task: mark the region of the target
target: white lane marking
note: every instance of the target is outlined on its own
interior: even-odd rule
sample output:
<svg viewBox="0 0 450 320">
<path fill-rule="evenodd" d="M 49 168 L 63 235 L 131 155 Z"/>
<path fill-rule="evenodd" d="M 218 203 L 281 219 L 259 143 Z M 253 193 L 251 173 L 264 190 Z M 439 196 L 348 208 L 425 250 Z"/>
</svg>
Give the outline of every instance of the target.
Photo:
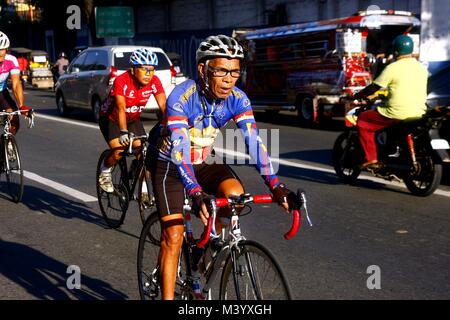
<svg viewBox="0 0 450 320">
<path fill-rule="evenodd" d="M 23 170 L 23 172 L 25 177 L 29 179 L 45 185 L 58 191 L 68 195 L 84 202 L 96 202 L 97 198 L 90 195 L 69 187 L 49 179 L 43 177 L 31 172 Z"/>
<path fill-rule="evenodd" d="M 335 174 L 335 170 L 316 166 L 309 165 L 303 162 L 294 162 L 286 160 L 275 158 L 271 158 L 271 161 L 276 162 L 282 165 L 298 168 L 305 169 L 314 170 L 329 173 Z M 87 127 L 99 130 L 98 125 L 94 125 L 77 122 L 72 120 L 62 119 L 58 117 L 45 115 L 40 115 L 40 117 L 44 118 L 49 120 L 58 121 L 65 123 Z M 366 180 L 396 187 L 403 189 L 407 188 L 401 183 L 397 182 L 389 181 L 379 178 L 367 175 L 363 173 L 362 177 Z M 249 155 L 240 152 L 219 148 L 213 148 L 218 152 L 231 156 L 242 157 L 246 159 L 250 159 Z M 450 191 L 446 191 L 441 189 L 437 189 L 434 194 L 443 196 L 450 197 Z"/>
<path fill-rule="evenodd" d="M 335 170 L 316 166 L 308 165 L 308 164 L 289 161 L 276 158 L 271 158 L 272 163 L 278 163 L 282 165 L 298 168 L 318 171 L 335 174 Z M 364 174 L 362 174 L 363 179 L 403 189 L 407 189 L 403 184 L 403 183 L 384 180 L 384 179 L 371 176 Z M 249 155 L 240 152 L 219 148 L 214 148 L 217 152 L 231 156 L 235 156 L 247 159 L 251 159 Z M 445 191 L 438 188 L 434 193 L 434 194 L 443 196 L 450 197 L 450 191 Z M 361 180 L 361 178 L 358 179 Z"/>
<path fill-rule="evenodd" d="M 96 129 L 99 129 L 99 126 L 97 125 L 79 122 L 76 122 L 72 120 L 64 119 L 53 116 L 52 116 L 41 114 L 37 111 L 36 113 L 36 117 L 37 121 L 40 117 L 41 118 L 49 120 L 58 121 L 64 123 L 72 124 L 85 127 Z"/>
</svg>

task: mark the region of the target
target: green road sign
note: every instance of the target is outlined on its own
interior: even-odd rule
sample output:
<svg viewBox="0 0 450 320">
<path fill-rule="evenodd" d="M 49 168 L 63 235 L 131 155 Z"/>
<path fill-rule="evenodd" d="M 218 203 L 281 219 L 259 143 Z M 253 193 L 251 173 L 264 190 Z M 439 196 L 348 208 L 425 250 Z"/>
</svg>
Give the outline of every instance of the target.
<svg viewBox="0 0 450 320">
<path fill-rule="evenodd" d="M 98 38 L 115 37 L 131 38 L 135 36 L 134 19 L 133 7 L 128 7 L 123 6 L 119 7 L 95 7 L 96 35 Z"/>
</svg>

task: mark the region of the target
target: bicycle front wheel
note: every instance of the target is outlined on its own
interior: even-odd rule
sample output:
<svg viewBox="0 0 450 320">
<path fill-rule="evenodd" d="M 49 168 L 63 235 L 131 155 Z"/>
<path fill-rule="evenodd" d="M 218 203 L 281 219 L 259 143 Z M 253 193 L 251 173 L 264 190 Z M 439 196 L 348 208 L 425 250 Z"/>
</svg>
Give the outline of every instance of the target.
<svg viewBox="0 0 450 320">
<path fill-rule="evenodd" d="M 268 249 L 256 242 L 247 240 L 239 242 L 238 247 L 232 248 L 223 268 L 220 287 L 220 300 L 292 300 L 291 291 L 284 275 L 278 263 Z"/>
<path fill-rule="evenodd" d="M 12 135 L 3 139 L 3 168 L 2 173 L 4 173 L 4 181 L 6 185 L 6 191 L 11 198 L 12 201 L 17 203 L 21 201 L 23 193 L 24 184 L 23 177 L 23 170 L 21 164 L 18 147 L 16 141 Z"/>
<path fill-rule="evenodd" d="M 99 184 L 99 176 L 104 159 L 110 154 L 110 150 L 105 150 L 101 155 L 97 164 L 96 181 L 96 185 L 98 201 L 101 212 L 107 224 L 112 228 L 117 228 L 122 225 L 129 205 L 129 196 L 127 188 L 125 184 L 123 170 L 121 163 L 124 159 L 122 159 L 113 167 L 111 172 L 112 176 L 112 182 L 115 190 L 111 193 L 104 191 Z"/>
<path fill-rule="evenodd" d="M 141 170 L 138 187 L 138 202 L 139 212 L 141 219 L 142 223 L 144 224 L 147 218 L 150 214 L 154 208 L 155 204 L 154 195 L 153 197 L 152 187 L 150 179 L 150 172 L 146 168 L 144 163 Z"/>
<path fill-rule="evenodd" d="M 162 298 L 160 277 L 159 258 L 161 230 L 159 219 L 159 215 L 156 210 L 147 218 L 140 235 L 138 248 L 137 267 L 138 282 L 140 298 L 143 300 L 161 300 Z M 185 250 L 187 250 L 187 244 L 183 243 L 178 265 L 175 292 L 175 300 L 186 300 L 192 298 L 191 290 L 187 280 L 187 256 Z"/>
</svg>

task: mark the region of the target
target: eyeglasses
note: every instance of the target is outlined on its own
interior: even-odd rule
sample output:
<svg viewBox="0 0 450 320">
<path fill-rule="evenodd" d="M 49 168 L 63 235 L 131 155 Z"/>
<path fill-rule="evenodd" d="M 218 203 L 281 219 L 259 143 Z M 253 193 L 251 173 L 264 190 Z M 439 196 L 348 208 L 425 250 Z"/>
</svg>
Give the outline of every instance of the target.
<svg viewBox="0 0 450 320">
<path fill-rule="evenodd" d="M 144 67 L 140 66 L 142 67 L 138 67 L 138 69 L 146 74 L 150 74 L 154 72 L 155 70 L 155 68 L 153 67 Z"/>
<path fill-rule="evenodd" d="M 209 66 L 208 65 L 208 70 L 211 71 L 213 76 L 216 77 L 224 77 L 229 74 L 234 78 L 239 78 L 241 74 L 241 71 L 238 69 L 233 70 L 229 70 L 221 68 L 216 68 Z"/>
</svg>

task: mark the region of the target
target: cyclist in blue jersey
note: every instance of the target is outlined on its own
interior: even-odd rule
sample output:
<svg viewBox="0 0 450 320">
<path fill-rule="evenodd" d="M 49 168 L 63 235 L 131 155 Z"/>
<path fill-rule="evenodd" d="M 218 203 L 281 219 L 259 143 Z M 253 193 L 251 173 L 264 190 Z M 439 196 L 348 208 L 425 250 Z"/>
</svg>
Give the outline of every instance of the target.
<svg viewBox="0 0 450 320">
<path fill-rule="evenodd" d="M 196 53 L 199 76 L 198 81 L 188 80 L 177 86 L 168 97 L 164 123 L 153 129 L 150 138 L 150 145 L 156 153 L 149 161 L 155 198 L 161 221 L 161 229 L 160 268 L 163 299 L 173 299 L 178 259 L 183 239 L 184 223 L 182 216 L 185 192 L 200 209 L 200 218 L 205 225 L 209 216 L 206 199 L 211 195 L 219 197 L 244 194 L 244 187 L 228 165 L 215 163 L 206 165 L 205 160 L 211 153 L 214 141 L 222 127 L 233 119 L 242 132 L 248 149 L 267 185 L 272 192 L 275 200 L 288 211 L 287 197 L 290 192 L 279 180 L 273 169 L 265 147 L 259 136 L 249 99 L 244 92 L 234 86 L 241 74 L 241 61 L 244 57 L 243 49 L 236 40 L 224 35 L 209 37 L 201 43 Z M 216 225 L 218 232 L 221 227 Z"/>
<path fill-rule="evenodd" d="M 24 97 L 22 84 L 20 78 L 20 70 L 17 58 L 7 53 L 10 43 L 9 39 L 4 33 L 0 31 L 0 111 L 4 110 L 8 112 L 14 111 L 14 109 L 18 109 L 16 105 L 20 105 L 20 110 L 25 111 L 23 115 L 27 116 L 31 108 L 24 106 Z M 18 116 L 14 116 L 11 122 L 11 133 L 16 134 L 19 129 L 20 124 Z M 12 89 L 16 102 L 11 96 L 8 89 L 8 81 L 11 78 Z"/>
</svg>

